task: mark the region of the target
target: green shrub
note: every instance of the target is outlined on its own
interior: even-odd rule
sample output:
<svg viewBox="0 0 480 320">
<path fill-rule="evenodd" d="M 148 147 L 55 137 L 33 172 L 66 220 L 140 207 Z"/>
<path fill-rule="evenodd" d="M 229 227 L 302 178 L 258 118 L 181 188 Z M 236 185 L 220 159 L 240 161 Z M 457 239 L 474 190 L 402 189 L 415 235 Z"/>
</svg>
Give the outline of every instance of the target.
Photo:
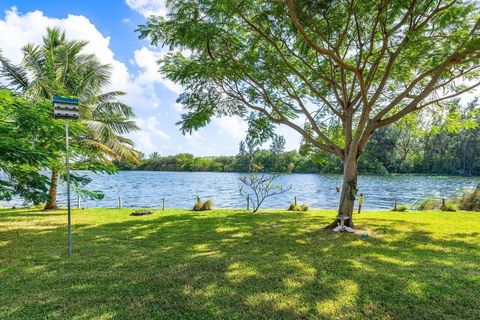
<svg viewBox="0 0 480 320">
<path fill-rule="evenodd" d="M 408 210 L 408 207 L 405 205 L 400 205 L 402 206 L 398 206 L 396 209 L 392 209 L 392 211 L 399 212 L 403 212 Z"/>
<path fill-rule="evenodd" d="M 457 192 L 456 195 L 449 198 L 445 200 L 445 205 L 442 205 L 442 200 L 438 197 L 430 196 L 426 198 L 418 200 L 414 205 L 413 208 L 417 210 L 430 210 L 453 211 L 461 210 L 472 211 L 480 211 L 480 184 L 474 189 L 469 189 Z"/>
<path fill-rule="evenodd" d="M 192 209 L 194 211 L 201 211 L 202 209 L 202 203 L 201 199 L 197 196 L 196 201 Z"/>
<path fill-rule="evenodd" d="M 472 211 L 480 211 L 480 184 L 476 189 L 472 190 L 467 190 L 461 198 L 460 197 L 458 205 L 459 209 L 463 210 Z"/>
<path fill-rule="evenodd" d="M 212 199 L 209 199 L 207 200 L 202 204 L 201 209 L 202 211 L 211 210 L 213 207 L 214 203 Z"/>
<path fill-rule="evenodd" d="M 309 207 L 307 204 L 305 204 L 297 205 L 293 203 L 289 206 L 288 210 L 291 211 L 308 211 Z"/>
<path fill-rule="evenodd" d="M 197 197 L 197 199 L 192 209 L 192 211 L 205 211 L 210 210 L 214 207 L 213 206 L 214 203 L 212 199 L 209 199 L 204 202 L 201 201 L 199 197 Z"/>
<path fill-rule="evenodd" d="M 454 212 L 457 211 L 457 205 L 453 203 L 446 203 L 443 207 L 443 204 L 440 208 L 441 211 L 450 211 Z"/>
<path fill-rule="evenodd" d="M 199 201 L 197 201 L 194 205 L 192 209 L 194 211 L 201 211 L 202 209 L 202 203 Z"/>
<path fill-rule="evenodd" d="M 437 198 L 439 197 L 430 196 L 419 200 L 413 205 L 413 209 L 418 210 L 434 210 L 439 208 L 441 204 L 441 199 Z"/>
</svg>

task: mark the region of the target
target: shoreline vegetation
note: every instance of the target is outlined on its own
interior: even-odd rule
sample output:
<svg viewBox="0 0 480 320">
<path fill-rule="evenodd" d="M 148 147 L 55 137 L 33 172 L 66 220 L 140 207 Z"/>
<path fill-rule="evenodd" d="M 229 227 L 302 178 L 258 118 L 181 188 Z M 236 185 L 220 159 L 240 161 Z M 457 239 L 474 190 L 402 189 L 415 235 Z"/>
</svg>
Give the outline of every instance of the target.
<svg viewBox="0 0 480 320">
<path fill-rule="evenodd" d="M 470 120 L 474 125 L 453 131 L 447 126 L 435 126 L 428 131 L 411 130 L 407 123 L 402 123 L 376 131 L 358 161 L 358 173 L 383 175 L 390 174 L 415 174 L 438 175 L 467 176 L 480 176 L 480 117 L 475 113 Z M 114 161 L 115 166 L 120 170 L 150 171 L 203 172 L 234 172 L 305 173 L 344 174 L 344 167 L 342 161 L 334 155 L 309 148 L 307 144 L 301 144 L 299 150 L 285 151 L 285 138 L 277 135 L 270 139 L 270 145 L 266 148 L 265 143 L 260 146 L 258 141 L 247 138 L 239 143 L 238 154 L 230 156 L 198 156 L 188 153 L 164 156 L 157 152 L 146 155 L 141 155 L 139 163 L 133 163 L 125 161 Z M 458 104 L 453 104 L 456 113 L 464 112 Z M 476 110 L 476 105 L 468 105 L 469 110 Z"/>
<path fill-rule="evenodd" d="M 265 171 L 255 172 L 233 171 L 201 171 L 173 170 L 152 170 L 134 169 L 122 168 L 121 166 L 117 166 L 118 171 L 133 172 L 174 172 L 197 173 L 227 173 L 252 174 L 258 173 L 275 174 L 310 174 L 333 175 L 340 175 L 343 173 L 334 173 L 312 172 L 287 172 Z M 414 172 L 410 173 L 398 173 L 392 172 L 382 173 L 366 172 L 362 172 L 358 175 L 369 176 L 417 176 L 440 177 L 451 177 L 480 178 L 480 174 L 478 175 L 469 175 L 453 174 L 431 173 L 418 173 Z M 82 169 L 77 171 L 83 171 Z"/>
<path fill-rule="evenodd" d="M 216 172 L 249 173 L 259 172 L 268 173 L 343 174 L 342 163 L 332 156 L 327 159 L 320 160 L 310 155 L 303 156 L 295 150 L 281 153 L 275 156 L 267 150 L 259 150 L 256 161 L 249 165 L 241 156 L 210 156 L 200 157 L 187 153 L 180 153 L 175 155 L 161 156 L 157 154 L 151 155 L 147 158 L 143 157 L 138 164 L 119 161 L 113 162 L 118 170 L 123 171 L 200 172 Z M 418 165 L 398 170 L 392 167 L 387 168 L 385 164 L 378 160 L 360 159 L 359 164 L 359 175 L 416 175 L 480 177 L 480 157 L 479 155 L 469 170 L 453 168 L 445 169 L 448 165 L 444 163 L 435 168 Z M 440 169 L 443 165 L 444 169 Z"/>
</svg>

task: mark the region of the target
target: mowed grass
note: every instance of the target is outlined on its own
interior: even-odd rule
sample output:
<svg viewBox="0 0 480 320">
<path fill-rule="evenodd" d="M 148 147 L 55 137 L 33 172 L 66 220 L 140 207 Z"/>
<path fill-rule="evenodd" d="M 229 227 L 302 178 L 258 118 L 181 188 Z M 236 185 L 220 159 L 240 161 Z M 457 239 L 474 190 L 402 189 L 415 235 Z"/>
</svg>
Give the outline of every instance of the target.
<svg viewBox="0 0 480 320">
<path fill-rule="evenodd" d="M 128 216 L 132 209 L 89 209 L 73 211 L 73 230 L 74 256 L 68 259 L 66 244 L 66 211 L 45 212 L 20 209 L 0 209 L 0 319 L 42 319 L 57 318 L 80 319 L 396 319 L 480 319 L 480 213 L 454 212 L 407 212 L 401 213 L 373 211 L 354 216 L 358 228 L 366 228 L 374 234 L 365 239 L 353 234 L 335 234 L 321 229 L 336 215 L 333 211 L 313 211 L 304 213 L 264 210 L 255 215 L 241 210 L 215 210 L 207 212 L 192 212 L 185 210 L 155 210 L 153 215 L 137 217 Z"/>
</svg>

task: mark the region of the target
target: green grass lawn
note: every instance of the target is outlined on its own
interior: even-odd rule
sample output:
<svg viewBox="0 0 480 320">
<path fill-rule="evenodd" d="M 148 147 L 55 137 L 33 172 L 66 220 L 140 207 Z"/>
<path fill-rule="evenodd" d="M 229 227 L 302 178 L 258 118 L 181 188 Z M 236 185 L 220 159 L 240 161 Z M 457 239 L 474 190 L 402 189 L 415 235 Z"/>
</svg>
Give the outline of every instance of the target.
<svg viewBox="0 0 480 320">
<path fill-rule="evenodd" d="M 372 235 L 365 240 L 354 234 L 335 234 L 321 229 L 336 215 L 333 211 L 314 211 L 303 213 L 267 210 L 254 215 L 241 210 L 215 210 L 208 212 L 192 212 L 184 210 L 156 210 L 152 216 L 130 217 L 131 209 L 89 209 L 73 211 L 74 256 L 68 259 L 66 244 L 66 210 L 52 212 L 0 209 L 0 319 L 44 319 L 48 318 L 101 319 L 330 319 L 480 319 L 480 213 L 452 212 L 366 212 L 355 216 L 357 227 L 368 228 Z"/>
</svg>

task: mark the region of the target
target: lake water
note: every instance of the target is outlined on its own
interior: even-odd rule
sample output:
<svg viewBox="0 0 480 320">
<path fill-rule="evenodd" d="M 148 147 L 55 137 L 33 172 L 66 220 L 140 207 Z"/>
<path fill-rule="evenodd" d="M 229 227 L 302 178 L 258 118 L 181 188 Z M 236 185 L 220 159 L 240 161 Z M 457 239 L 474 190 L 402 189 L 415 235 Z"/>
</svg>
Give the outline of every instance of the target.
<svg viewBox="0 0 480 320">
<path fill-rule="evenodd" d="M 101 190 L 106 194 L 103 200 L 94 200 L 82 199 L 81 203 L 82 207 L 116 207 L 118 202 L 118 196 L 122 196 L 123 207 L 162 207 L 162 198 L 166 197 L 166 208 L 192 208 L 197 195 L 203 199 L 213 198 L 216 208 L 245 208 L 245 199 L 239 195 L 240 182 L 238 178 L 246 174 L 238 173 L 182 172 L 122 171 L 114 175 L 94 174 L 88 172 L 84 173 L 94 179 L 86 189 L 93 190 Z M 367 175 L 359 177 L 359 192 L 363 193 L 365 197 L 364 209 L 380 209 L 391 208 L 395 197 L 399 204 L 411 204 L 421 198 L 431 195 L 446 197 L 453 195 L 460 189 L 466 187 L 473 187 L 480 183 L 480 177 L 466 177 L 407 175 L 398 175 L 380 176 Z M 267 199 L 262 207 L 267 208 L 287 208 L 296 195 L 298 203 L 306 203 L 315 208 L 333 209 L 337 207 L 339 195 L 336 191 L 336 186 L 341 186 L 342 175 L 292 174 L 284 174 L 278 180 L 278 184 L 286 186 L 292 184 L 292 189 L 287 193 Z M 66 206 L 66 197 L 65 188 L 61 185 L 58 198 L 60 206 Z M 9 203 L 0 203 L 4 206 L 19 205 L 23 202 L 19 198 Z M 76 205 L 76 196 L 72 195 L 73 205 Z"/>
</svg>

